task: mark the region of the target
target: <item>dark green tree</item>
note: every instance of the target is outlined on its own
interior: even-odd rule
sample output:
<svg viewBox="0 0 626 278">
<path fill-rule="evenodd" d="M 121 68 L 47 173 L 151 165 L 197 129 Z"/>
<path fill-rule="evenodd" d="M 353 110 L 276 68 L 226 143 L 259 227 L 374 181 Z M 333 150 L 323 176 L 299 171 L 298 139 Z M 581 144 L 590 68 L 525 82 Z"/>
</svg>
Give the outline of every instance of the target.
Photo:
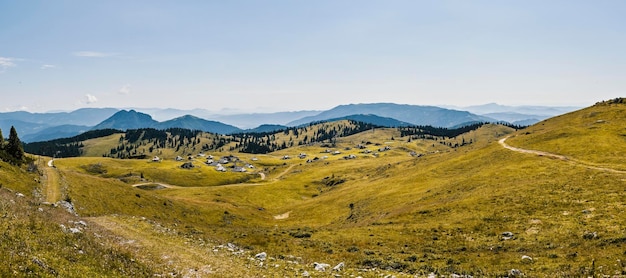
<svg viewBox="0 0 626 278">
<path fill-rule="evenodd" d="M 24 161 L 24 150 L 21 142 L 18 136 L 16 129 L 12 126 L 10 132 L 7 145 L 6 148 L 6 153 L 14 159 L 14 162 L 19 165 L 20 164 Z"/>
<path fill-rule="evenodd" d="M 4 148 L 4 139 L 1 128 L 0 131 L 0 150 L 1 152 Z"/>
</svg>

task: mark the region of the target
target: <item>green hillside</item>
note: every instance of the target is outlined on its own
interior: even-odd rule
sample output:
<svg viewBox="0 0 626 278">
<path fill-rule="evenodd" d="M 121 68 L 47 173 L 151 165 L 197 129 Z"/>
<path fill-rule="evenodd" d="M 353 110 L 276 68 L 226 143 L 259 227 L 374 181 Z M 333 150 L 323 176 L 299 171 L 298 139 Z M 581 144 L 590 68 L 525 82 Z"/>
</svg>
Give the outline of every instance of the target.
<svg viewBox="0 0 626 278">
<path fill-rule="evenodd" d="M 101 153 L 129 140 L 118 135 L 84 141 L 84 148 L 92 157 L 54 159 L 54 169 L 47 166 L 48 159 L 38 159 L 41 176 L 4 163 L 0 167 L 2 212 L 19 216 L 0 219 L 18 241 L 2 241 L 3 261 L 11 262 L 0 267 L 0 273 L 12 276 L 83 276 L 67 266 L 73 261 L 95 276 L 141 276 L 164 275 L 234 277 L 332 277 L 336 274 L 345 277 L 409 277 L 463 275 L 495 277 L 565 277 L 626 275 L 626 220 L 624 200 L 626 103 L 615 100 L 547 120 L 520 131 L 491 123 L 454 137 L 404 135 L 399 129 L 372 128 L 310 143 L 323 129 L 311 126 L 304 130 L 280 132 L 263 137 L 286 147 L 265 154 L 239 153 L 243 141 L 234 137 L 219 148 L 202 150 L 202 146 L 220 139 L 206 134 L 184 142 L 183 149 L 164 147 L 143 159 L 104 158 Z M 237 156 L 238 166 L 251 165 L 246 172 L 221 171 L 205 163 L 209 157 Z M 66 213 L 62 208 L 43 204 L 43 200 L 71 202 L 78 216 Z M 60 228 L 82 220 L 87 226 L 78 236 Z M 348 121 L 325 126 L 323 131 L 351 127 Z M 315 263 L 327 263 L 324 273 L 315 269 Z M 187 170 L 180 166 L 187 161 L 195 166 Z M 330 270 L 342 262 L 346 266 L 339 271 Z M 149 141 L 135 143 L 149 149 Z M 165 159 L 153 163 L 155 154 Z M 49 251 L 64 250 L 56 257 Z M 173 159 L 184 154 L 182 162 Z M 25 197 L 13 197 L 20 191 Z M 41 242 L 51 242 L 49 249 Z"/>
</svg>

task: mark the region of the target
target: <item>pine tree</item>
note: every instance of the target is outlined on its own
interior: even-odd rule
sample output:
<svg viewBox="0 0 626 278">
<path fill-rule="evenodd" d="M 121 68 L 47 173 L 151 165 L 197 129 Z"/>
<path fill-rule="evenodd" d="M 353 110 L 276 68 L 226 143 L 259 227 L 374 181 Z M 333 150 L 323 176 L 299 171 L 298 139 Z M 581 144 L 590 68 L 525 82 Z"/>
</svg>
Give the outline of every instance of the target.
<svg viewBox="0 0 626 278">
<path fill-rule="evenodd" d="M 1 128 L 0 131 L 0 151 L 3 150 L 4 150 L 4 139 Z"/>
<path fill-rule="evenodd" d="M 8 139 L 8 143 L 6 147 L 6 151 L 8 155 L 12 157 L 16 163 L 17 164 L 21 164 L 24 158 L 24 152 L 22 144 L 17 134 L 17 132 L 13 126 L 12 125 L 10 132 L 9 138 Z"/>
</svg>

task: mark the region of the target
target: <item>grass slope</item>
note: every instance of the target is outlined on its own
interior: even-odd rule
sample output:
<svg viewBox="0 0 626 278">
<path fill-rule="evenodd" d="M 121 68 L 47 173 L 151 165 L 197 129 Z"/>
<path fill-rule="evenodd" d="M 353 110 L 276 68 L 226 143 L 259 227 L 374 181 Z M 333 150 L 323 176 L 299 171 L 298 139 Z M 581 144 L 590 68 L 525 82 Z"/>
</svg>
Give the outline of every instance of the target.
<svg viewBox="0 0 626 278">
<path fill-rule="evenodd" d="M 305 271 L 315 276 L 331 275 L 313 270 L 313 262 L 344 263 L 347 267 L 338 274 L 345 276 L 377 277 L 391 274 L 401 277 L 460 274 L 494 277 L 498 276 L 555 277 L 626 275 L 625 228 L 624 173 L 606 171 L 550 157 L 512 151 L 497 143 L 500 138 L 511 136 L 507 143 L 516 147 L 552 152 L 606 167 L 624 170 L 623 151 L 624 104 L 602 103 L 595 106 L 545 121 L 528 129 L 517 131 L 498 125 L 487 125 L 458 137 L 428 140 L 404 138 L 394 129 L 376 129 L 321 144 L 301 145 L 258 157 L 253 163 L 259 174 L 219 173 L 209 167 L 182 169 L 174 161 L 121 160 L 98 158 L 71 158 L 56 161 L 64 194 L 63 199 L 71 201 L 80 215 L 93 226 L 133 244 L 105 244 L 133 258 L 138 265 L 111 263 L 113 269 L 100 269 L 88 260 L 85 264 L 96 272 L 114 275 L 127 272 L 236 277 L 267 277 L 302 276 Z M 14 169 L 5 180 L 34 180 L 26 185 L 14 185 L 32 192 L 40 186 L 30 174 Z M 146 181 L 178 185 L 172 188 L 144 190 L 131 186 Z M 255 253 L 268 253 L 267 261 L 252 260 Z M 238 154 L 244 161 L 252 161 L 252 155 Z M 50 232 L 53 241 L 64 236 Z M 307 158 L 296 158 L 299 153 L 307 153 Z M 610 143 L 588 144 L 604 140 Z M 326 150 L 341 152 L 335 156 Z M 293 159 L 280 159 L 287 154 Z M 294 134 L 282 134 L 283 139 Z"/>
</svg>

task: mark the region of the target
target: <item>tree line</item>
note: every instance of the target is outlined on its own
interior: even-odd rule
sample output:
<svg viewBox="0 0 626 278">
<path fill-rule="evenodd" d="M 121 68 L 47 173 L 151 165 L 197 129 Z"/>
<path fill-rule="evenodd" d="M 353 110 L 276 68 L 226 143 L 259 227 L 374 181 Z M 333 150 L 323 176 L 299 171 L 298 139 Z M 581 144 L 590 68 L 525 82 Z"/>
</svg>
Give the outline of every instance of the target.
<svg viewBox="0 0 626 278">
<path fill-rule="evenodd" d="M 323 143 L 334 144 L 337 137 L 343 137 L 380 127 L 373 124 L 352 120 L 346 120 L 347 123 L 332 124 L 323 121 L 311 123 L 307 126 L 291 127 L 269 133 L 270 132 L 254 133 L 245 133 L 233 134 L 233 140 L 237 143 L 228 150 L 232 151 L 237 151 L 245 153 L 258 154 L 264 154 L 284 149 L 298 145 L 306 145 L 316 143 Z M 287 139 L 279 139 L 275 134 L 281 134 L 290 137 Z"/>
<path fill-rule="evenodd" d="M 82 141 L 108 136 L 117 133 L 122 133 L 123 131 L 112 129 L 103 129 L 101 130 L 97 130 L 89 131 L 73 137 L 56 139 L 47 141 L 30 143 L 24 144 L 24 150 L 29 153 L 34 154 L 59 158 L 68 157 L 76 157 L 82 155 L 82 147 L 84 147 Z"/>
<path fill-rule="evenodd" d="M 419 126 L 398 127 L 402 137 L 407 136 L 412 136 L 413 139 L 427 139 L 436 140 L 439 138 L 454 138 L 460 135 L 477 129 L 488 123 L 484 122 L 477 122 L 460 127 L 456 128 L 448 128 L 428 126 Z M 512 128 L 516 130 L 522 129 L 526 126 L 514 125 L 506 122 L 498 123 Z"/>
</svg>

